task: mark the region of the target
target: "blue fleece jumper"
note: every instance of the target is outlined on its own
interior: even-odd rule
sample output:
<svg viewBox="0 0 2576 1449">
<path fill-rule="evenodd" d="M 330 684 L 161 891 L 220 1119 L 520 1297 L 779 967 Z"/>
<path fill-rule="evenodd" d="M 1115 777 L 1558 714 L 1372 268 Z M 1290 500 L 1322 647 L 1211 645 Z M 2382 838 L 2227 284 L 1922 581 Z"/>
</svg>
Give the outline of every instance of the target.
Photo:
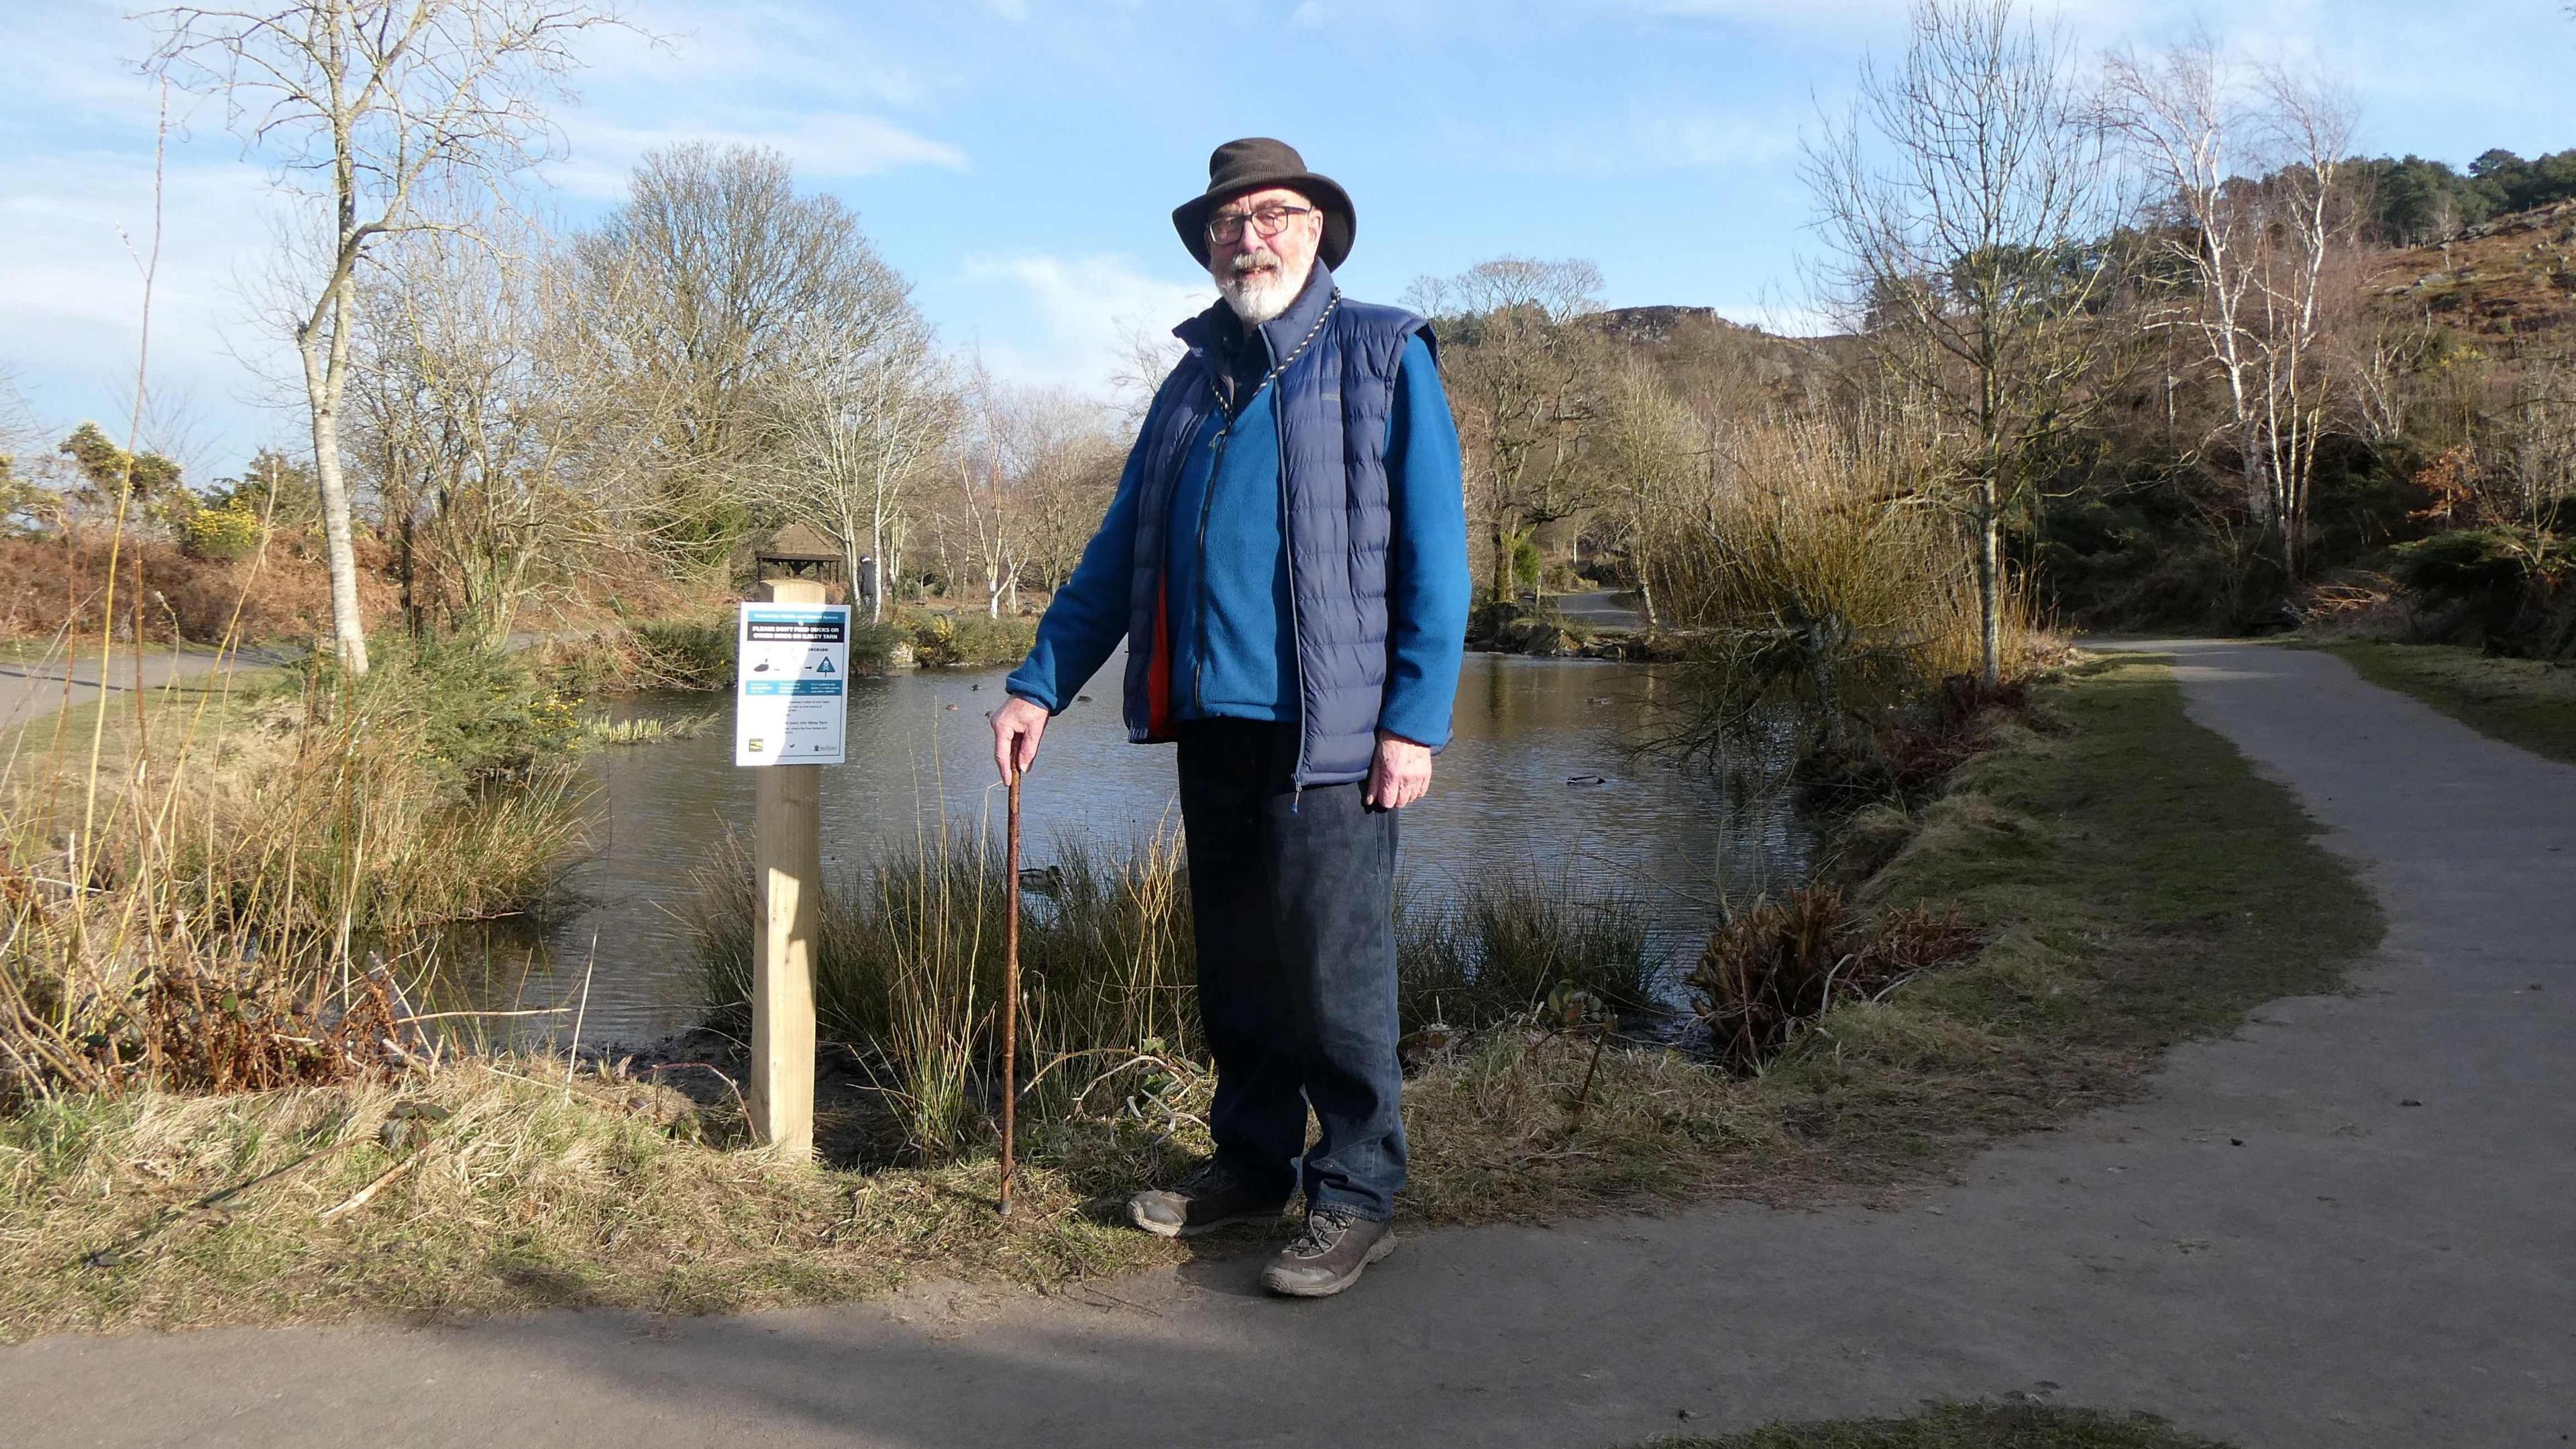
<svg viewBox="0 0 2576 1449">
<path fill-rule="evenodd" d="M 1185 453 L 1170 506 L 1166 561 L 1172 607 L 1172 701 L 1176 718 L 1294 719 L 1297 712 L 1297 682 L 1281 504 L 1275 384 L 1265 383 L 1231 417 L 1212 412 Z M 1393 530 L 1389 584 L 1390 670 L 1378 721 L 1381 730 L 1438 749 L 1449 740 L 1470 592 L 1458 439 L 1429 345 L 1418 335 L 1406 344 L 1388 422 L 1387 462 Z M 1058 713 L 1114 650 L 1125 634 L 1141 449 L 1134 451 L 1100 530 L 1040 624 L 1035 648 L 1005 684 L 1010 693 Z"/>
</svg>

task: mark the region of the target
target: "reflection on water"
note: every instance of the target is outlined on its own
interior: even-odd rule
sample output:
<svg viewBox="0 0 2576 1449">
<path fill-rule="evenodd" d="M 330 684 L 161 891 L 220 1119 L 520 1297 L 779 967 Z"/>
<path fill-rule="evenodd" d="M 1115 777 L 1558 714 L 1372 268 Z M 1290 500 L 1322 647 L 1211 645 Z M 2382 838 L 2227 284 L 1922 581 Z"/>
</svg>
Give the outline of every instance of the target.
<svg viewBox="0 0 2576 1449">
<path fill-rule="evenodd" d="M 1435 901 L 1468 880 L 1516 867 L 1643 895 L 1671 945 L 1704 925 L 1720 892 L 1742 895 L 1804 865 L 1810 836 L 1778 794 L 1739 795 L 1627 746 L 1663 680 L 1648 666 L 1472 654 L 1466 657 L 1452 745 L 1440 757 L 1431 794 L 1405 812 L 1401 864 L 1414 900 Z M 752 773 L 731 764 L 730 719 L 702 738 L 595 752 L 590 856 L 568 874 L 574 907 L 537 931 L 500 929 L 449 942 L 463 994 L 490 1008 L 580 1007 L 584 1040 L 642 1042 L 689 1023 L 696 1013 L 696 967 L 680 913 L 693 869 L 728 829 L 748 833 L 753 811 Z M 1004 799 L 993 773 L 985 714 L 1000 702 L 1003 671 L 909 673 L 851 682 L 848 764 L 823 772 L 823 857 L 833 877 L 861 868 L 887 847 L 938 830 L 943 809 L 953 828 L 1001 830 Z M 1178 820 L 1171 748 L 1128 745 L 1116 704 L 1121 661 L 1113 658 L 1084 700 L 1053 721 L 1022 795 L 1030 863 L 1043 864 L 1068 834 L 1121 843 Z M 637 701 L 630 714 L 703 713 L 704 699 Z M 571 1012 L 518 1021 L 570 1025 Z"/>
</svg>

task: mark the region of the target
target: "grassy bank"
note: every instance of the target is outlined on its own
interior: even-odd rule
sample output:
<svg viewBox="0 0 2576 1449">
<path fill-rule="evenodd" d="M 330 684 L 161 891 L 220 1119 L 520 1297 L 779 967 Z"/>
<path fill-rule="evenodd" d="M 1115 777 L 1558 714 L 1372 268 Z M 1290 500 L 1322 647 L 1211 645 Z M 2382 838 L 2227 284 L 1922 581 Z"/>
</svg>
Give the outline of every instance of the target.
<svg viewBox="0 0 2576 1449">
<path fill-rule="evenodd" d="M 1946 794 L 1918 814 L 1914 836 L 1864 890 L 1882 908 L 1933 907 L 1956 912 L 1988 942 L 1970 962 L 1924 976 L 1882 1000 L 1840 1006 L 1767 1080 L 1799 1104 L 1789 1110 L 1800 1133 L 1881 1162 L 1937 1158 L 1960 1141 L 2031 1127 L 2139 1090 L 2159 1051 L 2180 1040 L 2230 1029 L 2262 1001 L 2331 989 L 2383 929 L 2375 901 L 2350 868 L 2315 842 L 2316 830 L 2287 789 L 2262 778 L 2222 739 L 2186 719 L 2171 671 L 2162 661 L 2128 658 L 2092 662 L 2034 693 L 2039 729 L 1961 767 Z"/>
<path fill-rule="evenodd" d="M 628 1079 L 554 1062 L 464 1062 L 367 1083 L 208 1099 L 148 1091 L 38 1103 L 0 1123 L 0 1332 L 326 1318 L 366 1312 L 515 1309 L 581 1302 L 686 1312 L 850 1296 L 919 1272 L 1005 1279 L 1044 1289 L 1200 1252 L 1242 1252 L 1264 1236 L 1251 1229 L 1184 1249 L 1119 1227 L 1124 1194 L 1205 1151 L 1206 1076 L 1190 1058 L 1171 903 L 1118 895 L 1169 876 L 1110 860 L 1090 886 L 1096 906 L 1031 905 L 1034 953 L 1051 918 L 1121 945 L 1086 957 L 1117 967 L 1036 982 L 1042 1024 L 1093 1012 L 1095 1040 L 1132 1054 L 1057 1066 L 1098 1091 L 1042 1087 L 1024 1119 L 1024 1214 L 996 1223 L 982 1065 L 944 1065 L 946 1143 L 870 1126 L 890 1167 L 803 1167 L 736 1150 L 740 1111 L 707 1066 L 676 1064 Z M 1857 901 L 1873 919 L 1935 906 L 1983 943 L 1968 961 L 1916 972 L 1875 1000 L 1843 1000 L 1757 1070 L 1721 1070 L 1694 1054 L 1614 1038 L 1599 1053 L 1585 1001 L 1542 972 L 1508 994 L 1549 998 L 1418 1047 L 1405 1110 L 1415 1163 L 1404 1212 L 1435 1224 L 1536 1218 L 1601 1207 L 1740 1196 L 1793 1203 L 1940 1177 L 1979 1144 L 2138 1092 L 2163 1045 L 2230 1026 L 2264 999 L 2327 988 L 2378 932 L 2372 901 L 2283 791 L 2183 715 L 2169 670 L 2146 659 L 2086 666 L 2035 691 L 2037 723 L 1961 769 Z M 892 873 L 893 893 L 851 903 L 881 966 L 929 927 Z M 912 1095 L 880 1029 L 838 1068 L 864 1098 Z M 891 965 L 843 1013 L 896 1008 Z M 942 924 L 952 939 L 981 939 L 982 904 Z M 985 971 L 980 948 L 909 968 Z M 1526 937 L 1559 952 L 1582 933 L 1555 928 Z M 949 1042 L 974 1058 L 981 1039 L 972 1022 Z M 990 986 L 949 995 L 969 1015 Z M 1042 1050 L 1075 1049 L 1070 1029 Z"/>
<path fill-rule="evenodd" d="M 2222 1443 L 2179 1432 L 2158 1419 L 2145 1416 L 2115 1417 L 2088 1410 L 2036 1405 L 1951 1404 L 1935 1406 L 1905 1418 L 1782 1423 L 1717 1438 L 1679 1438 L 1656 1441 L 1651 1449 L 2227 1449 Z"/>
<path fill-rule="evenodd" d="M 2576 669 L 2537 660 L 2492 656 L 2474 648 L 2349 640 L 2322 646 L 2347 662 L 2372 683 L 2407 694 L 2488 735 L 2561 762 L 2576 763 Z"/>
</svg>

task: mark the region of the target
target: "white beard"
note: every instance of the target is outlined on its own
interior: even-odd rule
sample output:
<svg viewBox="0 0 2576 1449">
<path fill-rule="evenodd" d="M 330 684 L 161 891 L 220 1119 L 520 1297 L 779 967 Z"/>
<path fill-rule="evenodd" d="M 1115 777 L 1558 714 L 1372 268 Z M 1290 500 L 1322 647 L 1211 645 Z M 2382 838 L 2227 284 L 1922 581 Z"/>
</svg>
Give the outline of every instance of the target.
<svg viewBox="0 0 2576 1449">
<path fill-rule="evenodd" d="M 1308 279 L 1311 270 L 1291 278 L 1283 270 L 1240 272 L 1222 272 L 1212 267 L 1211 272 L 1221 294 L 1246 327 L 1257 327 L 1280 316 L 1293 304 Z M 1237 257 L 1237 265 L 1257 260 L 1252 255 Z"/>
</svg>

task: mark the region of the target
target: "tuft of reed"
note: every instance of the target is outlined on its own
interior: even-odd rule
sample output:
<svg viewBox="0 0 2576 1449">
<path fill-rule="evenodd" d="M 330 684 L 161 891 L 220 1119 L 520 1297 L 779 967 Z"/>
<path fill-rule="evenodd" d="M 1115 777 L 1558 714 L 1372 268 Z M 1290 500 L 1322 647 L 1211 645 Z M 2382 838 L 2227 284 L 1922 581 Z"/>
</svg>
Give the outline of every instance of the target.
<svg viewBox="0 0 2576 1449">
<path fill-rule="evenodd" d="M 904 849 L 827 888 L 820 903 L 814 961 L 820 1036 L 849 1046 L 870 1069 L 889 1110 L 894 1148 L 913 1161 L 948 1161 L 982 1139 L 997 1086 L 1003 914 L 1009 889 L 998 847 L 941 819 Z M 1055 864 L 1023 874 L 1021 1039 L 1028 1044 L 1021 1111 L 1033 1117 L 1073 1117 L 1160 1105 L 1201 1070 L 1189 928 L 1177 830 L 1165 830 L 1121 852 L 1063 841 Z M 716 1022 L 737 1028 L 747 1017 L 751 970 L 752 874 L 745 842 L 729 836 L 701 863 L 688 916 Z"/>
<path fill-rule="evenodd" d="M 615 721 L 594 717 L 583 722 L 583 739 L 586 744 L 597 746 L 629 746 L 699 738 L 714 728 L 723 719 L 719 712 L 668 718 L 647 716 Z"/>
<path fill-rule="evenodd" d="M 1580 991 L 1619 1015 L 1655 1010 L 1663 967 L 1650 941 L 1650 916 L 1642 899 L 1622 890 L 1589 891 L 1568 875 L 1550 876 L 1532 869 L 1515 869 L 1465 883 L 1451 900 L 1432 906 L 1410 905 L 1401 913 L 1399 935 L 1399 993 L 1404 1030 L 1415 1033 L 1436 1023 L 1457 1030 L 1478 1030 L 1529 1016 L 1562 990 Z"/>
<path fill-rule="evenodd" d="M 819 1029 L 867 1064 L 888 1113 L 888 1154 L 919 1163 L 951 1160 L 982 1142 L 996 1087 L 1004 881 L 999 852 L 979 835 L 942 824 L 823 893 L 814 955 Z M 1197 1120 L 1196 1098 L 1210 1077 L 1198 1020 L 1187 880 L 1178 830 L 1167 827 L 1124 849 L 1060 840 L 1054 863 L 1022 873 L 1023 1121 L 1070 1123 L 1104 1116 L 1144 1121 L 1176 1134 Z M 1399 997 L 1405 1032 L 1477 1030 L 1525 1020 L 1570 992 L 1624 1015 L 1657 1011 L 1661 971 L 1642 901 L 1622 893 L 1592 899 L 1573 881 L 1517 870 L 1469 885 L 1453 902 L 1403 907 L 1397 920 Z M 744 842 L 729 837 L 702 862 L 686 919 L 697 946 L 715 1026 L 739 1036 L 747 1021 L 751 968 L 752 874 Z"/>
</svg>

